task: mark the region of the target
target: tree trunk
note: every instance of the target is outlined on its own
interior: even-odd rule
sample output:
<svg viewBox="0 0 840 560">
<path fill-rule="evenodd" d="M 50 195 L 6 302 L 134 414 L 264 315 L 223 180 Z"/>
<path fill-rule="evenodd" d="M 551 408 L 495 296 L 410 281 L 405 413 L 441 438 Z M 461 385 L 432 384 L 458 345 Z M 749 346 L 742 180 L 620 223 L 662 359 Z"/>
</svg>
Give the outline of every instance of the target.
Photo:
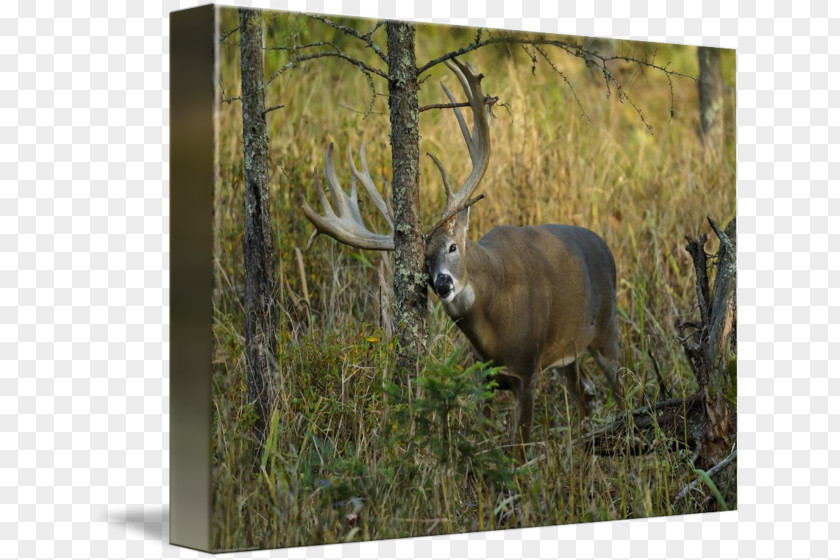
<svg viewBox="0 0 840 560">
<path fill-rule="evenodd" d="M 722 80 L 720 50 L 716 48 L 706 47 L 698 47 L 699 74 L 698 87 L 700 111 L 700 130 L 705 146 L 717 153 L 721 153 L 723 134 L 723 85 Z"/>
<path fill-rule="evenodd" d="M 394 290 L 396 298 L 394 316 L 394 325 L 400 345 L 397 360 L 398 377 L 403 377 L 416 368 L 417 360 L 425 348 L 427 335 L 426 318 L 427 291 L 424 270 L 424 241 L 420 223 L 419 204 L 419 116 L 418 89 L 415 50 L 415 29 L 413 24 L 388 20 L 386 24 L 389 77 L 389 99 L 393 172 L 393 195 L 395 254 Z"/>
<path fill-rule="evenodd" d="M 730 351 L 735 347 L 736 309 L 736 221 L 734 217 L 722 233 L 710 218 L 710 224 L 720 240 L 720 245 L 717 255 L 717 267 L 707 326 L 702 340 L 704 375 L 697 375 L 705 406 L 705 422 L 701 443 L 701 455 L 700 468 L 708 470 L 719 463 L 729 455 L 737 431 L 735 405 L 735 380 L 730 368 Z"/>
<path fill-rule="evenodd" d="M 264 111 L 262 22 L 259 12 L 240 8 L 240 42 L 244 155 L 245 219 L 243 245 L 245 281 L 245 329 L 247 364 L 247 400 L 253 404 L 257 415 L 255 426 L 257 440 L 262 441 L 272 396 L 269 380 L 271 370 L 275 364 L 276 340 L 275 332 L 276 318 L 273 294 L 274 276 L 273 244 L 270 225 L 270 208 L 268 192 L 268 141 Z"/>
</svg>

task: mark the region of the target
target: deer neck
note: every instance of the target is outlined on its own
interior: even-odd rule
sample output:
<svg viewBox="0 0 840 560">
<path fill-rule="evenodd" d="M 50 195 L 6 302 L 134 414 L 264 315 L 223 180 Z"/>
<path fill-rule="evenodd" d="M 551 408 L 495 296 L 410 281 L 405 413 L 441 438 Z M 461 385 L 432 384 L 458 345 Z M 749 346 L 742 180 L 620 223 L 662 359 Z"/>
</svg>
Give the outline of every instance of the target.
<svg viewBox="0 0 840 560">
<path fill-rule="evenodd" d="M 493 273 L 495 269 L 493 260 L 485 248 L 474 242 L 467 240 L 465 246 L 465 254 L 467 275 L 465 285 L 457 295 L 450 301 L 443 302 L 444 311 L 453 319 L 461 319 L 467 321 L 481 313 L 481 308 L 487 299 L 492 297 L 493 289 Z"/>
</svg>

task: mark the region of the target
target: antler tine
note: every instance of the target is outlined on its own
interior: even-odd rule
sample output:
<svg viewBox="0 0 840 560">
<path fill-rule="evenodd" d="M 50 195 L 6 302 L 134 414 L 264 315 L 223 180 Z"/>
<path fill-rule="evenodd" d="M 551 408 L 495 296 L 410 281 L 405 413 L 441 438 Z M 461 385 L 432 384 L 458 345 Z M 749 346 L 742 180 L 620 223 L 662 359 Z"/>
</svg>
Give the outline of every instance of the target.
<svg viewBox="0 0 840 560">
<path fill-rule="evenodd" d="M 350 196 L 348 200 L 348 205 L 352 215 L 355 221 L 362 223 L 362 219 L 358 204 L 358 195 L 356 183 L 356 179 L 353 179 L 351 185 L 351 192 Z"/>
<path fill-rule="evenodd" d="M 469 63 L 464 64 L 456 59 L 446 62 L 447 67 L 453 72 L 460 83 L 466 95 L 473 114 L 473 126 L 471 132 L 463 115 L 458 107 L 453 107 L 454 112 L 469 152 L 473 168 L 469 176 L 462 186 L 453 194 L 447 187 L 447 200 L 443 211 L 444 217 L 468 202 L 477 188 L 488 166 L 490 149 L 489 118 L 489 107 L 481 88 L 481 81 L 484 76 L 473 68 Z M 441 82 L 443 90 L 453 105 L 457 103 L 449 89 Z M 437 165 L 446 183 L 446 178 L 440 163 L 435 159 Z"/>
<path fill-rule="evenodd" d="M 360 214 L 355 179 L 349 197 L 341 187 L 335 170 L 333 156 L 333 144 L 329 143 L 325 158 L 324 175 L 332 195 L 333 203 L 331 205 L 316 174 L 315 180 L 324 213 L 320 215 L 312 209 L 301 193 L 300 200 L 303 211 L 308 220 L 315 226 L 316 232 L 309 238 L 307 249 L 311 246 L 317 234 L 325 234 L 345 244 L 362 249 L 394 251 L 393 227 L 391 217 L 385 214 L 391 228 L 390 234 L 372 233 L 365 225 Z M 363 171 L 357 175 L 354 168 L 354 176 L 358 178 L 368 192 L 375 191 L 381 202 L 381 197 L 373 184 L 362 155 Z M 379 209 L 380 207 L 374 196 L 374 203 Z M 387 209 L 382 201 L 382 206 Z"/>
<path fill-rule="evenodd" d="M 471 160 L 475 161 L 474 144 L 471 134 L 461 111 L 460 107 L 454 106 L 453 110 L 457 119 L 463 136 L 466 142 L 470 154 Z M 457 102 L 454 96 L 444 83 L 441 82 L 441 86 L 452 105 L 456 105 Z"/>
<path fill-rule="evenodd" d="M 338 179 L 334 164 L 334 144 L 330 142 L 325 155 L 324 174 L 327 183 L 333 198 L 333 202 L 336 206 L 337 214 L 340 216 L 347 214 L 349 210 L 347 202 L 348 198 L 342 189 Z"/>
<path fill-rule="evenodd" d="M 452 195 L 447 176 L 445 170 L 442 165 L 438 158 L 431 153 L 427 152 L 427 156 L 431 158 L 436 165 L 441 175 L 442 180 L 446 196 L 448 200 Z"/>
<path fill-rule="evenodd" d="M 375 206 L 384 217 L 393 231 L 393 219 L 387 206 L 379 191 L 376 187 L 371 177 L 365 155 L 365 142 L 363 142 L 359 153 L 362 166 L 361 172 L 356 168 L 352 151 L 348 145 L 348 155 L 350 162 L 353 175 L 363 186 L 372 200 Z"/>
<path fill-rule="evenodd" d="M 326 216 L 334 218 L 335 214 L 324 190 L 323 185 L 320 178 L 317 173 L 317 170 L 313 168 L 312 172 L 314 179 L 316 188 L 318 192 L 320 204 Z"/>
</svg>

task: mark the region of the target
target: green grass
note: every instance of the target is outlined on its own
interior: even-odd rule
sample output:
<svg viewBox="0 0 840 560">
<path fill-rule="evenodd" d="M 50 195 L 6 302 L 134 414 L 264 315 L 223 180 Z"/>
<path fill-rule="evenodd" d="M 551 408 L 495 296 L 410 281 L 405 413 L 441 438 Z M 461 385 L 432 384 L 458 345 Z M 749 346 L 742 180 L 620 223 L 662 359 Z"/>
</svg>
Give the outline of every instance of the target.
<svg viewBox="0 0 840 560">
<path fill-rule="evenodd" d="M 215 206 L 216 266 L 214 341 L 214 544 L 221 549 L 291 546 L 664 515 L 720 508 L 717 494 L 733 508 L 735 485 L 701 486 L 673 512 L 672 499 L 687 482 L 697 478 L 687 452 L 664 451 L 640 457 L 593 457 L 574 442 L 580 431 L 609 422 L 618 409 L 590 357 L 581 364 L 596 388 L 596 410 L 581 424 L 558 379 L 546 374 L 538 387 L 532 438 L 524 463 L 511 447 L 512 396 L 503 392 L 493 397 L 490 418 L 482 414 L 487 368 L 471 363 L 461 334 L 431 297 L 429 355 L 420 374 L 399 388 L 392 387 L 394 348 L 381 323 L 380 299 L 390 297 L 389 255 L 359 251 L 320 237 L 309 252 L 302 251 L 312 229 L 296 206 L 298 192 L 315 201 L 311 169 L 322 167 L 327 142 L 336 142 L 336 170 L 349 189 L 348 145 L 356 151 L 365 140 L 372 176 L 382 189 L 391 175 L 386 97 L 377 97 L 372 115 L 363 118 L 371 96 L 365 77 L 346 64 L 324 58 L 283 75 L 267 89 L 266 104 L 287 106 L 268 115 L 273 170 L 270 190 L 277 269 L 278 357 L 271 382 L 274 391 L 268 446 L 258 455 L 250 433 L 254 412 L 246 402 L 243 315 L 242 225 L 243 220 L 241 108 L 236 102 L 219 107 L 219 181 Z M 484 90 L 501 98 L 492 127 L 492 156 L 480 190 L 489 196 L 473 208 L 470 236 L 477 239 L 496 224 L 570 223 L 585 226 L 604 236 L 617 260 L 624 374 L 630 406 L 655 401 L 660 395 L 652 359 L 658 363 L 665 385 L 675 395 L 691 394 L 696 386 L 677 339 L 676 321 L 695 315 L 693 272 L 683 236 L 705 232 L 707 213 L 725 224 L 735 210 L 734 126 L 729 124 L 723 157 L 705 154 L 697 136 L 697 91 L 693 80 L 674 81 L 675 116 L 671 117 L 668 81 L 655 72 L 627 66 L 620 73 L 624 85 L 655 130 L 651 137 L 632 108 L 606 96 L 602 81 L 589 79 L 580 60 L 556 53 L 552 59 L 569 78 L 590 120 L 583 118 L 566 84 L 544 63 L 532 74 L 524 51 L 489 48 L 465 58 L 485 73 Z M 421 150 L 436 153 L 455 182 L 467 176 L 469 161 L 453 115 L 429 110 L 420 116 Z M 375 64 L 370 52 L 318 22 L 268 18 L 266 42 L 328 40 Z M 472 40 L 469 29 L 421 27 L 417 33 L 419 63 Z M 430 160 L 421 158 L 421 207 L 425 226 L 436 221 L 444 200 L 439 178 Z M 698 72 L 694 48 L 659 45 L 656 58 L 689 75 Z M 238 49 L 222 45 L 222 82 L 228 95 L 238 95 Z M 442 66 L 421 86 L 421 105 L 445 100 L 437 81 L 455 82 Z M 285 52 L 266 51 L 267 74 L 285 62 Z M 658 46 L 622 43 L 620 49 L 639 55 Z M 222 31 L 236 27 L 236 11 L 223 10 Z M 725 78 L 733 84 L 734 55 L 725 53 Z M 732 123 L 734 92 L 727 99 L 727 123 Z M 384 44 L 384 29 L 373 37 Z"/>
</svg>

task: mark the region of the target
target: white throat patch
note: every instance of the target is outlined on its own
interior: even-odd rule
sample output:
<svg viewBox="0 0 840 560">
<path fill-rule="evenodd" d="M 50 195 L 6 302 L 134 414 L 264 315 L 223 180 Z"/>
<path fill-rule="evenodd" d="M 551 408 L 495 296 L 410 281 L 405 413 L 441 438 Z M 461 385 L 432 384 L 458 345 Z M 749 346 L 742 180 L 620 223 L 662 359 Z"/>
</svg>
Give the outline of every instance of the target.
<svg viewBox="0 0 840 560">
<path fill-rule="evenodd" d="M 464 316 L 471 308 L 475 300 L 475 295 L 471 284 L 468 284 L 464 287 L 449 294 L 445 299 L 441 298 L 444 310 L 451 318 L 459 318 Z"/>
</svg>

